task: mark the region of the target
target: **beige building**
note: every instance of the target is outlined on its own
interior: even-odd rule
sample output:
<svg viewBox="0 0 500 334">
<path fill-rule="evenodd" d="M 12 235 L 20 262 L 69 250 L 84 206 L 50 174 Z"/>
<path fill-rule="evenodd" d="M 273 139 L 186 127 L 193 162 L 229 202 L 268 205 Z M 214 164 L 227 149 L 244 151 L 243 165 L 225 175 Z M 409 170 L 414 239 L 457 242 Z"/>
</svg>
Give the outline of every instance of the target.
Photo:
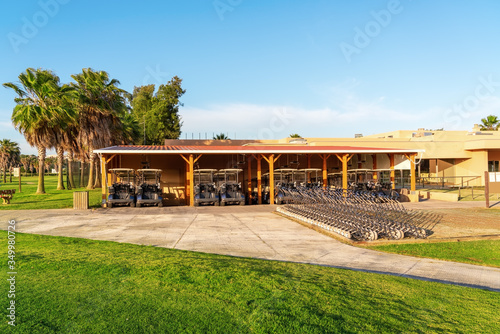
<svg viewBox="0 0 500 334">
<path fill-rule="evenodd" d="M 484 185 L 484 171 L 495 172 L 500 172 L 500 131 L 480 131 L 477 124 L 471 131 L 447 131 L 419 129 L 415 131 L 409 130 L 401 130 L 362 137 L 358 135 L 357 138 L 306 138 L 307 144 L 311 146 L 339 146 L 348 145 L 354 147 L 368 147 L 386 149 L 424 150 L 416 158 L 416 175 L 428 181 L 441 182 L 444 177 L 446 183 L 460 185 L 463 179 L 464 186 L 471 186 Z M 350 169 L 360 168 L 373 169 L 390 169 L 389 156 L 378 155 L 374 163 L 374 155 L 357 155 L 352 158 Z M 404 155 L 395 155 L 395 170 L 408 170 L 404 175 L 409 175 L 410 163 Z M 287 138 L 275 141 L 279 143 L 286 143 L 294 139 Z"/>
</svg>

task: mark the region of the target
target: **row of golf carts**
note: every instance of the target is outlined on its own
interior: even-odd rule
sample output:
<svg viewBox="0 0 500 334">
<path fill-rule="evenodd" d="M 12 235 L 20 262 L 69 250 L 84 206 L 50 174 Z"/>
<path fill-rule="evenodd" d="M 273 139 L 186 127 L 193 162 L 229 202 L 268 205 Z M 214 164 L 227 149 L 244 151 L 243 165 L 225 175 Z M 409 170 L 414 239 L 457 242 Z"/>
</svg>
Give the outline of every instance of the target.
<svg viewBox="0 0 500 334">
<path fill-rule="evenodd" d="M 108 170 L 112 178 L 112 185 L 108 187 L 108 196 L 107 205 L 110 209 L 114 206 L 122 206 L 139 207 L 149 205 L 155 205 L 159 207 L 163 206 L 162 199 L 162 192 L 160 183 L 160 179 L 162 170 L 158 169 L 140 169 L 136 170 L 127 168 L 116 168 Z"/>
<path fill-rule="evenodd" d="M 241 184 L 238 180 L 238 176 L 242 169 L 223 169 L 219 170 L 215 169 L 200 169 L 194 170 L 194 181 L 195 185 L 194 190 L 194 206 L 205 205 L 223 206 L 229 204 L 245 205 L 245 196 L 242 190 Z"/>
</svg>

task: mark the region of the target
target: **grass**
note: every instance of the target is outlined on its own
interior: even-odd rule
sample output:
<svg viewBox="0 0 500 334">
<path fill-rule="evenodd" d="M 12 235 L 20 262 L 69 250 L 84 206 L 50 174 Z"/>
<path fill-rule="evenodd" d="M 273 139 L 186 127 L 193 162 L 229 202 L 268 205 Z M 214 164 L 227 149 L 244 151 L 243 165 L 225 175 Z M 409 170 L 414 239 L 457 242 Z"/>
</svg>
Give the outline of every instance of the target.
<svg viewBox="0 0 500 334">
<path fill-rule="evenodd" d="M 13 178 L 13 183 L 0 183 L 0 190 L 9 189 L 15 189 L 16 191 L 9 205 L 4 205 L 0 204 L 0 210 L 17 210 L 40 209 L 48 209 L 73 208 L 73 191 L 88 191 L 84 188 L 80 188 L 69 190 L 57 190 L 57 176 L 51 175 L 45 175 L 45 188 L 46 194 L 36 194 L 38 180 L 37 176 L 21 177 L 22 184 L 21 185 L 22 193 L 18 192 L 19 187 L 18 182 L 18 178 Z M 89 190 L 89 207 L 99 207 L 101 203 L 101 189 Z"/>
<path fill-rule="evenodd" d="M 295 333 L 496 333 L 500 332 L 500 293 L 483 290 L 376 274 L 301 264 L 231 257 L 103 241 L 24 234 L 16 234 L 16 333 L 25 333 Z M 7 332 L 10 328 L 6 321 L 7 292 L 0 297 L 3 316 L 0 325 L 0 332 Z M 1 244 L 7 245 L 6 231 L 0 231 Z M 7 291 L 7 284 L 4 278 L 2 285 Z"/>
<path fill-rule="evenodd" d="M 478 241 L 451 242 L 429 243 L 395 244 L 375 246 L 366 246 L 366 248 L 387 252 L 405 255 L 438 259 L 459 262 L 496 267 L 500 267 L 500 240 L 482 240 Z"/>
</svg>

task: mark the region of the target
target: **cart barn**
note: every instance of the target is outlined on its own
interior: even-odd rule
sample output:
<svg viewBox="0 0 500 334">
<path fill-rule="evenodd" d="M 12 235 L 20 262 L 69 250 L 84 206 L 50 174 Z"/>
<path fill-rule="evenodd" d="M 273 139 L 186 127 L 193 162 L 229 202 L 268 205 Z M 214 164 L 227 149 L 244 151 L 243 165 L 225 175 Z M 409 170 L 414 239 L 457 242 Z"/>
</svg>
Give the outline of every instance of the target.
<svg viewBox="0 0 500 334">
<path fill-rule="evenodd" d="M 320 169 L 320 182 L 325 187 L 329 186 L 329 175 L 338 174 L 339 186 L 347 190 L 350 170 L 361 169 L 369 170 L 368 174 L 375 179 L 380 175 L 376 170 L 385 170 L 393 188 L 397 185 L 396 170 L 405 168 L 410 171 L 408 186 L 415 191 L 415 164 L 424 150 L 420 149 L 398 149 L 369 147 L 310 145 L 304 142 L 281 144 L 271 144 L 249 141 L 191 141 L 192 145 L 186 140 L 168 140 L 164 146 L 115 146 L 94 150 L 100 155 L 102 172 L 102 197 L 104 206 L 108 197 L 108 186 L 112 185 L 108 170 L 118 168 L 130 168 L 136 170 L 147 168 L 161 169 L 161 185 L 163 193 L 163 205 L 195 205 L 195 169 L 241 169 L 238 179 L 247 198 L 247 203 L 262 203 L 262 187 L 269 186 L 269 202 L 274 204 L 275 170 L 282 169 Z M 306 171 L 309 178 L 314 177 L 312 171 Z M 267 185 L 263 185 L 264 178 Z"/>
</svg>

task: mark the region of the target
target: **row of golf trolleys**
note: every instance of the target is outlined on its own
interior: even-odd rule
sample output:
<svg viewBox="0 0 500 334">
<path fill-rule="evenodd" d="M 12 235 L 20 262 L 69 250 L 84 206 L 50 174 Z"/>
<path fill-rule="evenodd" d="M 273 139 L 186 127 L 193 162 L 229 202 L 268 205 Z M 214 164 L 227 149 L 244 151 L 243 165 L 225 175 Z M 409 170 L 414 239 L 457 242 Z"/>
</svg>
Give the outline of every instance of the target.
<svg viewBox="0 0 500 334">
<path fill-rule="evenodd" d="M 439 221 L 439 217 L 434 214 L 408 210 L 396 199 L 371 192 L 363 192 L 344 189 L 325 189 L 321 187 L 305 187 L 285 188 L 280 189 L 285 195 L 286 205 L 276 208 L 279 213 L 338 234 L 349 239 L 364 240 L 370 241 L 382 238 L 397 240 L 407 237 L 418 238 L 426 238 L 431 227 Z"/>
</svg>

